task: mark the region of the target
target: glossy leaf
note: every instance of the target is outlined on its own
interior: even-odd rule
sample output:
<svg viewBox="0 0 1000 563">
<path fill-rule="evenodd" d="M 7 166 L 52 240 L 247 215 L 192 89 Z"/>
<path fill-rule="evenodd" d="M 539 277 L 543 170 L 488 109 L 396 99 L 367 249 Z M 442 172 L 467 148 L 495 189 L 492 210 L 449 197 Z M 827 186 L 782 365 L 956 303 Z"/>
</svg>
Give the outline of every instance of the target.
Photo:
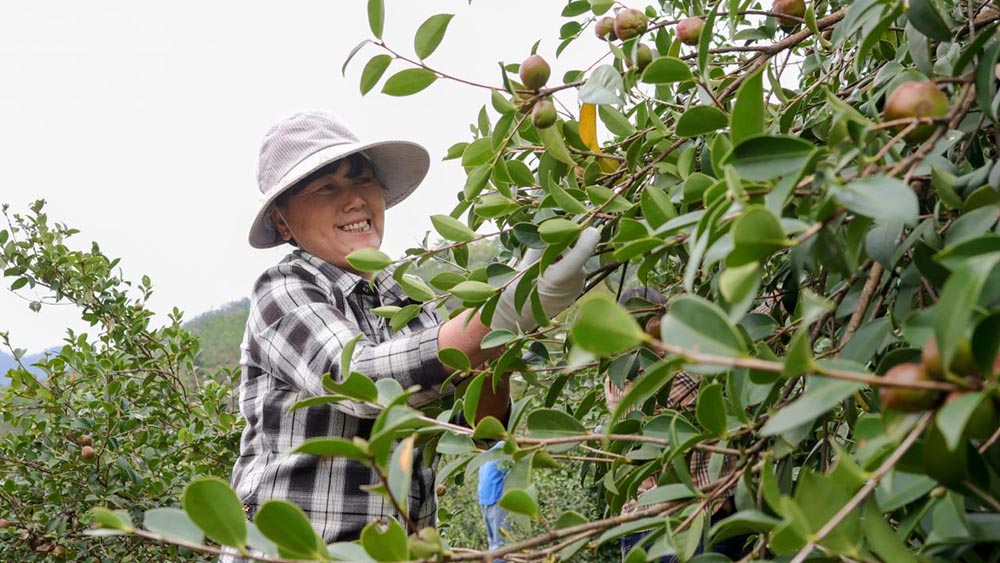
<svg viewBox="0 0 1000 563">
<path fill-rule="evenodd" d="M 678 121 L 676 129 L 676 135 L 683 137 L 693 137 L 714 131 L 728 126 L 729 118 L 725 113 L 713 106 L 695 106 L 685 111 Z"/>
<path fill-rule="evenodd" d="M 438 14 L 428 18 L 417 30 L 414 40 L 414 48 L 415 52 L 420 59 L 425 59 L 431 55 L 439 45 L 443 38 L 449 24 L 454 14 Z"/>
<path fill-rule="evenodd" d="M 245 547 L 247 536 L 246 518 L 243 511 L 242 503 L 228 483 L 213 477 L 205 477 L 191 482 L 185 489 L 182 500 L 183 509 L 194 523 L 204 532 L 207 537 L 220 544 L 240 548 Z"/>
<path fill-rule="evenodd" d="M 381 91 L 385 94 L 399 97 L 411 95 L 422 91 L 436 81 L 437 75 L 431 71 L 421 68 L 410 68 L 398 72 L 388 78 Z"/>
</svg>

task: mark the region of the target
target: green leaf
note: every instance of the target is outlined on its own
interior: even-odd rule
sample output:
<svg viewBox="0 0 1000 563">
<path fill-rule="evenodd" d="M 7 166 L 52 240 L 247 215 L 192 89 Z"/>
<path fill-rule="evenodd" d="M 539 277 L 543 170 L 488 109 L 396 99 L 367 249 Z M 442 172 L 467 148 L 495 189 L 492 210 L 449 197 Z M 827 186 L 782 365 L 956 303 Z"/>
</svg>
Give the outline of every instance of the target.
<svg viewBox="0 0 1000 563">
<path fill-rule="evenodd" d="M 367 11 L 369 25 L 372 33 L 376 38 L 381 39 L 382 37 L 384 22 L 384 0 L 368 0 Z"/>
<path fill-rule="evenodd" d="M 409 68 L 401 71 L 391 76 L 383 86 L 382 92 L 388 95 L 400 97 L 414 94 L 419 92 L 426 88 L 436 81 L 437 76 L 434 72 L 421 68 Z"/>
<path fill-rule="evenodd" d="M 863 383 L 813 376 L 808 379 L 806 389 L 801 396 L 775 413 L 765 424 L 761 431 L 761 435 L 768 436 L 780 434 L 811 422 L 832 409 L 859 390 L 864 387 Z"/>
<path fill-rule="evenodd" d="M 394 519 L 390 518 L 386 524 L 376 521 L 369 524 L 362 530 L 360 540 L 361 544 L 369 555 L 377 561 L 382 562 L 397 562 L 410 560 L 406 531 L 402 525 Z"/>
<path fill-rule="evenodd" d="M 896 179 L 885 177 L 870 177 L 849 183 L 836 191 L 836 196 L 839 201 L 854 213 L 872 218 L 879 222 L 901 222 L 908 225 L 916 224 L 919 212 L 917 196 L 906 184 Z"/>
<path fill-rule="evenodd" d="M 131 533 L 133 528 L 127 513 L 123 513 L 119 510 L 114 511 L 101 507 L 96 507 L 91 509 L 90 513 L 100 527 L 110 529 L 123 531 Z"/>
<path fill-rule="evenodd" d="M 471 370 L 471 363 L 468 357 L 462 350 L 455 348 L 445 348 L 438 351 L 438 357 L 441 363 L 458 371 L 467 371 Z"/>
<path fill-rule="evenodd" d="M 207 537 L 220 544 L 241 549 L 245 547 L 247 535 L 246 517 L 243 511 L 242 503 L 228 483 L 214 477 L 208 477 L 195 480 L 188 484 L 183 494 L 182 506 L 192 521 L 204 532 Z"/>
<path fill-rule="evenodd" d="M 618 71 L 612 65 L 599 65 L 592 71 L 585 84 L 579 89 L 578 98 L 581 104 L 588 103 L 598 105 L 624 105 L 624 100 L 619 93 L 624 90 L 622 79 Z"/>
<path fill-rule="evenodd" d="M 753 262 L 764 262 L 772 253 L 787 247 L 791 244 L 786 237 L 779 220 L 767 208 L 760 206 L 749 206 L 735 222 L 731 230 L 734 246 L 734 250 L 726 257 L 726 265 L 731 266 L 738 266 Z"/>
<path fill-rule="evenodd" d="M 878 504 L 874 499 L 869 499 L 866 503 L 862 528 L 870 547 L 882 560 L 903 563 L 915 563 L 919 561 L 886 521 L 885 516 L 879 509 Z"/>
<path fill-rule="evenodd" d="M 146 511 L 144 515 L 143 526 L 146 530 L 172 541 L 178 541 L 196 545 L 204 542 L 204 534 L 185 512 L 176 508 L 158 508 Z"/>
<path fill-rule="evenodd" d="M 544 408 L 539 408 L 529 413 L 527 420 L 527 430 L 530 437 L 545 439 L 587 435 L 589 433 L 582 423 L 571 415 L 561 410 Z"/>
<path fill-rule="evenodd" d="M 648 340 L 648 336 L 625 309 L 603 294 L 598 294 L 584 301 L 579 307 L 577 318 L 572 327 L 570 333 L 574 342 L 583 349 L 605 357 L 611 357 L 634 347 Z"/>
<path fill-rule="evenodd" d="M 348 439 L 336 437 L 325 438 L 321 437 L 306 440 L 293 450 L 293 453 L 340 458 L 346 458 L 364 462 L 369 462 L 371 457 L 370 453 L 358 443 Z"/>
<path fill-rule="evenodd" d="M 598 107 L 598 114 L 603 122 L 613 134 L 621 136 L 628 136 L 636 133 L 636 128 L 622 112 L 613 107 L 605 105 Z"/>
<path fill-rule="evenodd" d="M 254 523 L 262 534 L 276 544 L 282 554 L 296 558 L 314 560 L 328 560 L 328 554 L 325 544 L 315 531 L 302 509 L 290 502 L 282 500 L 269 500 L 260 507 L 255 516 Z"/>
<path fill-rule="evenodd" d="M 475 232 L 459 220 L 448 215 L 438 214 L 431 216 L 431 221 L 435 229 L 441 236 L 447 240 L 457 242 L 470 242 L 476 238 Z"/>
<path fill-rule="evenodd" d="M 672 362 L 659 361 L 655 364 L 646 368 L 641 374 L 632 381 L 625 391 L 612 415 L 611 420 L 616 421 L 634 405 L 641 404 L 665 387 L 676 373 L 676 365 Z M 614 427 L 609 424 L 605 429 L 610 433 Z"/>
<path fill-rule="evenodd" d="M 362 95 L 366 94 L 375 86 L 389 66 L 392 60 L 391 56 L 384 54 L 379 54 L 372 57 L 365 66 L 362 72 L 360 83 L 360 91 Z"/>
<path fill-rule="evenodd" d="M 408 512 L 410 488 L 413 470 L 415 435 L 411 435 L 398 443 L 394 450 L 388 468 L 387 480 L 389 492 L 403 510 L 404 514 Z"/>
<path fill-rule="evenodd" d="M 655 59 L 644 69 L 641 77 L 641 81 L 649 84 L 662 84 L 687 81 L 693 78 L 691 71 L 687 64 L 681 60 L 673 57 L 660 57 Z"/>
<path fill-rule="evenodd" d="M 547 174 L 544 187 L 552 197 L 553 201 L 561 208 L 571 214 L 578 214 L 587 212 L 587 207 L 577 199 L 571 195 L 556 182 L 552 180 L 551 174 Z"/>
<path fill-rule="evenodd" d="M 352 267 L 361 272 L 376 272 L 381 270 L 392 264 L 393 260 L 388 256 L 377 249 L 368 247 L 356 250 L 348 254 L 345 258 Z"/>
<path fill-rule="evenodd" d="M 464 281 L 452 287 L 450 292 L 455 296 L 464 301 L 471 303 L 479 303 L 485 301 L 500 289 L 484 282 L 474 281 Z"/>
<path fill-rule="evenodd" d="M 420 278 L 411 274 L 402 274 L 397 281 L 405 294 L 410 298 L 419 302 L 426 302 L 435 299 L 436 295 Z"/>
<path fill-rule="evenodd" d="M 812 158 L 816 150 L 813 144 L 799 138 L 790 136 L 755 136 L 745 138 L 735 145 L 724 161 L 724 164 L 731 164 L 743 178 L 755 181 L 767 181 L 786 175 L 800 173 Z"/>
<path fill-rule="evenodd" d="M 569 152 L 562 135 L 556 126 L 536 130 L 538 135 L 548 154 L 557 160 L 571 166 L 575 166 L 575 162 Z"/>
<path fill-rule="evenodd" d="M 995 76 L 995 68 L 1000 56 L 1000 43 L 993 43 L 983 54 L 979 60 L 975 71 L 976 97 L 980 109 L 994 124 L 998 123 L 995 100 L 997 91 Z"/>
<path fill-rule="evenodd" d="M 765 102 L 763 87 L 762 70 L 755 73 L 745 80 L 738 90 L 736 99 L 732 114 L 730 134 L 733 144 L 738 143 L 744 139 L 763 133 L 765 125 Z"/>
<path fill-rule="evenodd" d="M 661 326 L 661 340 L 693 352 L 698 352 L 729 357 L 740 357 L 745 355 L 744 345 L 735 328 L 729 321 L 724 312 L 716 305 L 696 295 L 680 295 L 671 300 L 667 313 L 663 318 Z M 723 366 L 713 366 L 705 364 L 689 366 L 690 371 L 697 373 L 718 373 L 730 369 Z"/>
<path fill-rule="evenodd" d="M 502 440 L 507 438 L 507 432 L 503 425 L 499 420 L 492 416 L 487 416 L 479 421 L 474 430 L 473 435 L 473 439 L 486 440 Z"/>
<path fill-rule="evenodd" d="M 722 385 L 718 383 L 711 383 L 703 387 L 698 396 L 696 407 L 696 417 L 700 425 L 715 436 L 722 436 L 726 430 L 726 412 L 722 389 Z"/>
<path fill-rule="evenodd" d="M 411 304 L 402 308 L 391 316 L 390 321 L 390 327 L 392 331 L 398 331 L 419 315 L 422 309 L 420 305 L 416 304 Z"/>
<path fill-rule="evenodd" d="M 377 388 L 374 382 L 369 378 L 356 372 L 351 372 L 344 380 L 342 372 L 340 376 L 343 382 L 337 382 L 328 377 L 324 381 L 324 386 L 328 391 L 342 395 L 361 402 L 373 402 L 377 400 L 378 396 Z"/>
<path fill-rule="evenodd" d="M 538 228 L 538 233 L 542 240 L 549 244 L 557 244 L 571 241 L 578 235 L 582 227 L 578 224 L 563 218 L 556 217 L 547 220 L 540 224 Z"/>
<path fill-rule="evenodd" d="M 988 278 L 1000 259 L 1000 252 L 994 252 L 969 259 L 959 266 L 948 278 L 941 292 L 936 311 L 934 331 L 941 356 L 942 365 L 950 366 L 959 340 L 967 336 L 971 314 L 979 299 Z"/>
<path fill-rule="evenodd" d="M 364 334 L 360 332 L 345 343 L 341 351 L 339 359 L 339 374 L 342 380 L 346 376 L 352 374 L 351 366 L 351 362 L 357 343 L 364 335 Z"/>
<path fill-rule="evenodd" d="M 432 54 L 439 45 L 454 14 L 438 14 L 428 18 L 418 29 L 415 35 L 414 42 L 414 46 L 415 52 L 420 59 L 425 59 Z"/>
<path fill-rule="evenodd" d="M 483 165 L 491 162 L 496 154 L 492 144 L 493 140 L 491 136 L 487 136 L 476 140 L 466 146 L 462 154 L 462 165 L 466 167 L 471 167 Z"/>
<path fill-rule="evenodd" d="M 499 501 L 499 505 L 506 510 L 513 513 L 526 515 L 537 520 L 539 517 L 539 509 L 533 487 L 528 490 L 515 489 L 506 491 Z"/>
<path fill-rule="evenodd" d="M 466 200 L 470 201 L 479 195 L 486 185 L 491 175 L 492 167 L 488 164 L 484 164 L 475 168 L 469 172 L 466 183 L 463 189 L 463 193 Z"/>
<path fill-rule="evenodd" d="M 657 229 L 671 219 L 677 217 L 677 212 L 668 195 L 662 190 L 654 186 L 649 185 L 643 190 L 640 199 L 640 203 L 643 216 L 653 229 Z"/>
<path fill-rule="evenodd" d="M 755 510 L 742 510 L 718 522 L 712 526 L 710 533 L 714 544 L 728 538 L 754 533 L 768 532 L 782 522 L 777 518 Z"/>
<path fill-rule="evenodd" d="M 690 107 L 679 119 L 676 126 L 676 135 L 683 137 L 693 137 L 714 131 L 726 127 L 729 123 L 729 118 L 724 112 L 713 106 L 705 105 Z"/>
<path fill-rule="evenodd" d="M 952 37 L 949 24 L 934 0 L 910 0 L 907 17 L 913 27 L 926 36 L 941 41 L 950 41 Z"/>
</svg>

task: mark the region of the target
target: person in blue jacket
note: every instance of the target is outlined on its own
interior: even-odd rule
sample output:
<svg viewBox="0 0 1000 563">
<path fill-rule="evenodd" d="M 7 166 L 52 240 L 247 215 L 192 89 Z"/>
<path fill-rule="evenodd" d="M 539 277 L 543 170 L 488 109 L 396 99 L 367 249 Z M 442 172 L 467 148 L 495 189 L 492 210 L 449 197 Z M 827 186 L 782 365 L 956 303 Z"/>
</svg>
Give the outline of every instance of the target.
<svg viewBox="0 0 1000 563">
<path fill-rule="evenodd" d="M 487 533 L 488 545 L 491 552 L 506 543 L 499 530 L 509 530 L 506 511 L 499 505 L 499 501 L 502 497 L 508 470 L 502 466 L 502 461 L 492 460 L 483 464 L 479 469 L 478 493 L 481 512 Z M 499 442 L 490 449 L 503 448 L 503 442 Z M 495 559 L 495 563 L 503 563 L 503 559 Z"/>
</svg>

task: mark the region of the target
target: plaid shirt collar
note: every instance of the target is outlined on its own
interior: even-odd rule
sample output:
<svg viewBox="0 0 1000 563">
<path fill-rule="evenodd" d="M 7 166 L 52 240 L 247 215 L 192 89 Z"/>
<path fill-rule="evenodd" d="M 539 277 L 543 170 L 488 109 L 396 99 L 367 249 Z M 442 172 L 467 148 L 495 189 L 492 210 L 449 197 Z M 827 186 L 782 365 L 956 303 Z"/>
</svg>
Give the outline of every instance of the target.
<svg viewBox="0 0 1000 563">
<path fill-rule="evenodd" d="M 364 294 L 370 294 L 368 288 L 374 288 L 374 293 L 379 296 L 383 305 L 404 306 L 413 302 L 410 298 L 406 296 L 399 284 L 394 280 L 391 270 L 382 270 L 370 281 L 357 274 L 338 267 L 302 249 L 297 249 L 291 253 L 316 268 L 325 275 L 343 295 L 351 295 L 357 292 Z"/>
</svg>

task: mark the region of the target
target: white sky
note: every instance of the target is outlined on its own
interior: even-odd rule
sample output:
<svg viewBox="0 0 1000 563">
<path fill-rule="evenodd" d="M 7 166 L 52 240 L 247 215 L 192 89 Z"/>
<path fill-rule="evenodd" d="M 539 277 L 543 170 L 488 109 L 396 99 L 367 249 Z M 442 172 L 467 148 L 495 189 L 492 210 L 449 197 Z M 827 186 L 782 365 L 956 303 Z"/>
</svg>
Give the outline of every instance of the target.
<svg viewBox="0 0 1000 563">
<path fill-rule="evenodd" d="M 291 112 L 313 108 L 331 111 L 346 119 L 362 138 L 404 138 L 427 146 L 433 163 L 427 179 L 413 197 L 387 212 L 384 252 L 397 257 L 430 230 L 429 214 L 450 212 L 466 176 L 457 161 L 440 161 L 451 143 L 470 139 L 469 127 L 482 105 L 489 105 L 489 92 L 441 80 L 416 96 L 394 99 L 374 91 L 362 99 L 357 88 L 362 67 L 378 48 L 365 47 L 342 77 L 340 69 L 350 49 L 369 34 L 364 0 L 274 2 L 177 0 L 170 2 L 64 1 L 5 3 L 0 10 L 0 150 L 3 164 L 0 201 L 10 203 L 13 211 L 26 211 L 30 201 L 45 197 L 50 218 L 81 230 L 74 245 L 83 249 L 96 240 L 106 255 L 119 258 L 127 279 L 150 275 L 156 291 L 149 308 L 163 315 L 177 305 L 188 318 L 247 295 L 255 278 L 287 250 L 253 250 L 246 241 L 258 194 L 255 172 L 259 140 L 269 125 Z M 499 85 L 497 61 L 520 62 L 536 39 L 544 39 L 539 51 L 553 66 L 553 83 L 567 70 L 588 66 L 608 49 L 588 31 L 558 59 L 554 58 L 563 0 L 461 0 L 437 1 L 387 0 L 385 38 L 390 46 L 412 57 L 412 36 L 426 17 L 438 13 L 456 14 L 439 49 L 427 61 L 434 68 L 475 81 Z M 66 328 L 85 329 L 71 307 L 47 307 L 35 314 L 27 306 L 32 293 L 22 290 L 20 299 L 8 291 L 11 280 L 4 280 L 0 296 L 0 331 L 9 331 L 14 345 L 33 351 L 60 344 Z M 388 74 L 405 66 L 395 61 Z"/>
</svg>

